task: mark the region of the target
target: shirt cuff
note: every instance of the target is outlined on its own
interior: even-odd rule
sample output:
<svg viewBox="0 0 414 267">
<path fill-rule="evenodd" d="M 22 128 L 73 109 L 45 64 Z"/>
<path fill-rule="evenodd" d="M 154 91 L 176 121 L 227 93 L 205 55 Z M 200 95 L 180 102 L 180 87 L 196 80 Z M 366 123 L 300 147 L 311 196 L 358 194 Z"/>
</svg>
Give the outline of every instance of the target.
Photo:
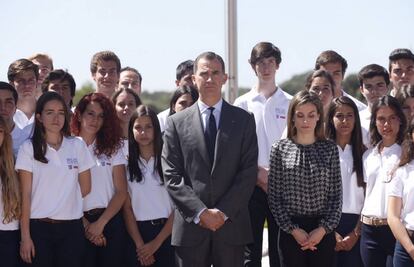
<svg viewBox="0 0 414 267">
<path fill-rule="evenodd" d="M 205 208 L 204 208 L 194 217 L 193 221 L 196 225 L 197 224 L 200 222 L 200 216 L 202 213 L 203 212 L 207 209 Z"/>
</svg>

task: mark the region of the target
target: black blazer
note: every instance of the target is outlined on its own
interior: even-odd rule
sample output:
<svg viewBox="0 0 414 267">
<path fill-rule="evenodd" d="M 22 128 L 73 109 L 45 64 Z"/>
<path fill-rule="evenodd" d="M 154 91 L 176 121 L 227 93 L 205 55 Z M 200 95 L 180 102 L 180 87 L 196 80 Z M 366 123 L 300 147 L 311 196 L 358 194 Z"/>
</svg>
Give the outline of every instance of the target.
<svg viewBox="0 0 414 267">
<path fill-rule="evenodd" d="M 248 203 L 256 182 L 258 149 L 255 123 L 253 115 L 237 107 L 232 106 L 223 100 L 219 126 L 216 142 L 214 162 L 210 162 L 205 142 L 200 112 L 197 103 L 186 109 L 169 117 L 164 135 L 164 143 L 162 155 L 162 164 L 166 187 L 176 207 L 172 236 L 172 244 L 180 246 L 193 246 L 207 238 L 213 238 L 237 245 L 246 244 L 253 241 L 251 231 L 248 207 Z M 222 211 L 228 218 L 225 224 L 217 232 L 212 232 L 194 223 L 194 219 L 203 208 L 216 208 Z"/>
</svg>

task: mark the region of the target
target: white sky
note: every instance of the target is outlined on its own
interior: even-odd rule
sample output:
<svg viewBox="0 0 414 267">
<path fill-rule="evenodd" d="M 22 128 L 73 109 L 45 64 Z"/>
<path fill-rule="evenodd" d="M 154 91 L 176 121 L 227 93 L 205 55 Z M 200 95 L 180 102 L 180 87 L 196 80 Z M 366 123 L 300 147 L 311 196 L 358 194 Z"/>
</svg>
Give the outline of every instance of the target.
<svg viewBox="0 0 414 267">
<path fill-rule="evenodd" d="M 199 53 L 209 50 L 219 53 L 224 57 L 225 45 L 224 31 L 225 19 L 225 0 L 219 0 L 59 0 L 15 1 L 1 1 L 0 32 L 1 36 L 0 49 L 0 80 L 7 80 L 7 69 L 9 64 L 16 59 L 29 56 L 36 52 L 44 52 L 53 57 L 55 68 L 68 69 L 74 76 L 79 87 L 86 81 L 91 81 L 89 69 L 90 59 L 95 52 L 103 50 L 112 50 L 120 57 L 122 65 L 136 67 L 143 74 L 143 90 L 173 89 L 177 64 L 188 59 L 194 59 Z M 307 1 L 289 0 L 238 0 L 238 47 L 239 87 L 250 87 L 255 81 L 255 76 L 247 62 L 252 48 L 259 41 L 270 41 L 282 50 L 282 63 L 276 77 L 280 83 L 294 75 L 311 69 L 318 54 L 323 50 L 334 49 L 348 60 L 349 72 L 356 72 L 362 67 L 371 63 L 377 63 L 387 67 L 389 53 L 395 48 L 414 48 L 414 0 L 355 0 L 339 1 L 319 0 Z"/>
</svg>

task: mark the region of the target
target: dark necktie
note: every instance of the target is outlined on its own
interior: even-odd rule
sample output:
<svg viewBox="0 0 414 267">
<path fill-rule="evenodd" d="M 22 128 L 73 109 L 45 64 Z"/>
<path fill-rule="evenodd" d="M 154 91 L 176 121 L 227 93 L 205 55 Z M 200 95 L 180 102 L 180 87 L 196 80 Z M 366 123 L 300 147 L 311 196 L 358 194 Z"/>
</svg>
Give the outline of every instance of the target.
<svg viewBox="0 0 414 267">
<path fill-rule="evenodd" d="M 215 162 L 214 161 L 214 155 L 216 138 L 217 130 L 216 121 L 213 112 L 215 108 L 214 107 L 210 107 L 208 108 L 210 112 L 209 117 L 207 121 L 205 132 L 206 142 L 209 155 L 211 163 Z"/>
</svg>

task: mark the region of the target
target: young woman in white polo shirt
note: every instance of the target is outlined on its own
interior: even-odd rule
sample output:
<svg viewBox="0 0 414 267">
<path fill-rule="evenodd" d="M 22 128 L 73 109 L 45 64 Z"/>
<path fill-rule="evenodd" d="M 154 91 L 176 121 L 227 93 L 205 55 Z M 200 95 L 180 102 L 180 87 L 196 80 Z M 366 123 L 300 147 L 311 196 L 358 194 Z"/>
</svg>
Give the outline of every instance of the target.
<svg viewBox="0 0 414 267">
<path fill-rule="evenodd" d="M 161 155 L 162 143 L 160 126 L 156 114 L 146 106 L 142 105 L 136 109 L 131 118 L 129 125 L 129 139 L 128 180 L 129 196 L 124 206 L 124 216 L 126 224 L 130 237 L 127 250 L 127 267 L 146 266 L 156 266 L 169 267 L 174 266 L 174 253 L 171 244 L 172 221 L 173 222 L 172 204 L 164 186 L 163 177 L 161 166 Z"/>
<path fill-rule="evenodd" d="M 113 105 L 107 97 L 100 93 L 91 93 L 83 97 L 78 104 L 74 112 L 71 123 L 72 133 L 81 137 L 87 143 L 89 152 L 96 164 L 91 170 L 92 188 L 90 194 L 83 199 L 85 233 L 88 240 L 86 247 L 84 266 L 92 267 L 97 266 L 102 267 L 119 266 L 122 260 L 123 245 L 125 240 L 126 234 L 124 223 L 120 211 L 127 195 L 127 188 L 125 168 L 126 162 L 121 149 L 122 145 L 122 130 Z"/>
<path fill-rule="evenodd" d="M 342 212 L 341 219 L 338 226 L 335 231 L 336 239 L 336 262 L 335 266 L 340 267 L 358 267 L 362 266 L 362 262 L 360 254 L 359 238 L 360 234 L 360 216 L 364 201 L 364 189 L 365 185 L 363 178 L 362 156 L 365 149 L 363 142 L 358 109 L 355 103 L 349 97 L 342 96 L 334 99 L 328 108 L 327 113 L 327 122 L 325 128 L 326 137 L 331 140 L 335 141 L 338 147 L 341 169 L 343 199 L 342 200 Z"/>
<path fill-rule="evenodd" d="M 394 267 L 403 267 L 414 266 L 414 199 L 414 144 L 412 138 L 412 136 L 407 134 L 406 140 L 403 142 L 402 149 L 402 154 L 400 162 L 400 168 L 398 168 L 390 183 L 390 187 L 388 193 L 388 223 L 397 241 L 395 248 L 393 260 Z"/>
<path fill-rule="evenodd" d="M 21 209 L 20 200 L 20 194 L 18 180 L 16 173 L 14 170 L 14 164 L 12 138 L 9 130 L 4 119 L 0 115 L 0 256 L 1 266 L 8 267 L 16 267 L 18 262 L 19 254 L 19 221 Z"/>
<path fill-rule="evenodd" d="M 406 127 L 406 119 L 402 110 L 397 100 L 393 97 L 388 95 L 380 98 L 372 105 L 372 115 L 370 123 L 370 136 L 372 147 L 365 152 L 363 156 L 364 178 L 366 185 L 366 192 L 364 204 L 361 214 L 361 256 L 365 267 L 391 266 L 395 243 L 395 239 L 387 222 L 387 205 L 388 199 L 387 192 L 391 178 L 392 171 L 398 164 L 401 153 L 401 143 L 403 139 Z"/>
<path fill-rule="evenodd" d="M 23 260 L 28 266 L 54 267 L 71 266 L 81 266 L 81 260 L 84 250 L 84 230 L 81 219 L 83 215 L 82 200 L 91 190 L 90 169 L 95 164 L 88 151 L 86 145 L 81 138 L 69 136 L 68 110 L 63 98 L 55 92 L 46 92 L 38 99 L 35 112 L 35 123 L 33 137 L 25 142 L 20 148 L 15 167 L 19 175 L 22 192 L 21 236 L 20 253 Z"/>
</svg>

